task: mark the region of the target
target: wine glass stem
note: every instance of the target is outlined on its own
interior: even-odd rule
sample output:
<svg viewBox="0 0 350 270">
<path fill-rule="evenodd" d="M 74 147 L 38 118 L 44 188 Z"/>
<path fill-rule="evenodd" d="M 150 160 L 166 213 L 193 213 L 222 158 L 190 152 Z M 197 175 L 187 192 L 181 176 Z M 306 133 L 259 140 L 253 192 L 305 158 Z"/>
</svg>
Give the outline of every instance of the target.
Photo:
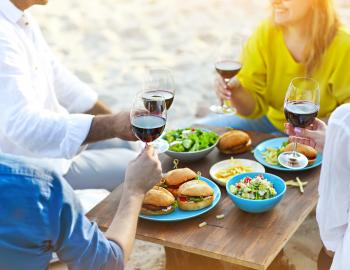
<svg viewBox="0 0 350 270">
<path fill-rule="evenodd" d="M 297 142 L 294 142 L 293 146 L 292 155 L 295 159 L 297 156 L 297 150 L 296 152 L 297 148 Z"/>
</svg>

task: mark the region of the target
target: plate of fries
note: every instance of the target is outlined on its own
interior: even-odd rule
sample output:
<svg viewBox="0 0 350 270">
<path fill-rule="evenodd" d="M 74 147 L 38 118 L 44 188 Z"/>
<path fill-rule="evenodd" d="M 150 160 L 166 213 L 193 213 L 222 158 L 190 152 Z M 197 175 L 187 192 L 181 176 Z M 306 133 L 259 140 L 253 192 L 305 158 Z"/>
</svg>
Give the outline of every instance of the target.
<svg viewBox="0 0 350 270">
<path fill-rule="evenodd" d="M 230 159 L 221 161 L 215 164 L 211 167 L 209 172 L 212 179 L 217 183 L 222 186 L 226 186 L 226 182 L 231 178 L 236 175 L 248 172 L 258 172 L 265 173 L 265 168 L 261 164 L 255 161 L 247 159 L 236 159 L 232 158 Z"/>
</svg>

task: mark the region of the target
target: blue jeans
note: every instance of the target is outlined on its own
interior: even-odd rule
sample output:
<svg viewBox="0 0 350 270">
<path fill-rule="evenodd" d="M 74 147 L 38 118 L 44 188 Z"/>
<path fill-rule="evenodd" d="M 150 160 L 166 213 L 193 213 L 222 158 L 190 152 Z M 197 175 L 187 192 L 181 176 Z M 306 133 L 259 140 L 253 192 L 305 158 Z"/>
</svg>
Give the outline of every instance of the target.
<svg viewBox="0 0 350 270">
<path fill-rule="evenodd" d="M 240 117 L 236 115 L 228 114 L 211 114 L 195 122 L 195 124 L 199 124 L 213 126 L 228 127 L 245 130 L 252 131 L 259 131 L 265 133 L 267 133 L 278 136 L 285 136 L 285 134 L 272 125 L 266 116 L 256 119 L 248 119 Z"/>
</svg>

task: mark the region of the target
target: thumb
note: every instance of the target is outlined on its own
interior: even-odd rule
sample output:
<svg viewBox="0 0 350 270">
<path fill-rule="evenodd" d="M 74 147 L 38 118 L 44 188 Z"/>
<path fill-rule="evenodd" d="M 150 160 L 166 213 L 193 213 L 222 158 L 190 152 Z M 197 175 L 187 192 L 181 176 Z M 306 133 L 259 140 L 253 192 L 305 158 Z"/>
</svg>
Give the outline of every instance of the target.
<svg viewBox="0 0 350 270">
<path fill-rule="evenodd" d="M 237 78 L 235 77 L 233 77 L 228 83 L 227 85 L 229 89 L 234 89 L 238 87 L 240 83 L 239 82 Z"/>
</svg>

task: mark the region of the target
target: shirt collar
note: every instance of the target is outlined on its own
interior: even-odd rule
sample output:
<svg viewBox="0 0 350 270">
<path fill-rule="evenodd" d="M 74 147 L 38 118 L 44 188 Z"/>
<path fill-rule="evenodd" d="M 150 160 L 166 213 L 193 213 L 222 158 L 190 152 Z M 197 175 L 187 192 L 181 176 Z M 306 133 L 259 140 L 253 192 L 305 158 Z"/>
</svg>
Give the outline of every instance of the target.
<svg viewBox="0 0 350 270">
<path fill-rule="evenodd" d="M 9 0 L 0 0 L 0 12 L 9 20 L 13 23 L 16 23 L 24 16 L 24 12 L 19 9 Z"/>
</svg>

